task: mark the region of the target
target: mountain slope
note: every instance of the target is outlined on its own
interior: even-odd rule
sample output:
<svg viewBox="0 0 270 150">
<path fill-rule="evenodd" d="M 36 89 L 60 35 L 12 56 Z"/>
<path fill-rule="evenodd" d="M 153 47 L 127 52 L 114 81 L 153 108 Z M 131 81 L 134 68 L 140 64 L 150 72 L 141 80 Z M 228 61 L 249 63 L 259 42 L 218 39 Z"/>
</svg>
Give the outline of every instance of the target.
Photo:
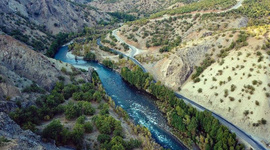
<svg viewBox="0 0 270 150">
<path fill-rule="evenodd" d="M 96 9 L 87 7 L 86 6 L 64 0 L 42 0 L 38 1 L 32 0 L 2 0 L 0 3 L 0 29 L 7 34 L 12 36 L 37 50 L 41 51 L 48 48 L 48 47 L 54 39 L 53 35 L 54 35 L 60 32 L 75 32 L 82 31 L 84 27 L 92 27 L 96 25 L 100 20 L 107 20 L 111 17 L 105 13 L 97 11 Z"/>
</svg>

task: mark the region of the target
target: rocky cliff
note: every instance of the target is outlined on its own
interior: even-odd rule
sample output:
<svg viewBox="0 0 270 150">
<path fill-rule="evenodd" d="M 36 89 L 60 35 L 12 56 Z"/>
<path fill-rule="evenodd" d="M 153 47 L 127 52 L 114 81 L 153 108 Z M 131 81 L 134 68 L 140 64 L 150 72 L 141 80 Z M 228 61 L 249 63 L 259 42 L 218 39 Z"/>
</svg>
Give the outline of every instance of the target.
<svg viewBox="0 0 270 150">
<path fill-rule="evenodd" d="M 61 76 L 65 83 L 71 83 L 68 73 L 63 73 L 60 69 L 64 67 L 67 72 L 72 72 L 71 66 L 65 63 L 48 58 L 42 54 L 35 52 L 23 43 L 7 35 L 0 35 L 0 139 L 0 149 L 21 150 L 45 150 L 66 149 L 68 148 L 57 147 L 53 144 L 42 142 L 41 137 L 37 135 L 29 130 L 23 131 L 15 122 L 11 120 L 7 114 L 19 107 L 27 107 L 35 104 L 35 100 L 42 94 L 37 92 L 25 92 L 24 89 L 35 83 L 40 89 L 45 89 L 45 93 L 49 93 Z M 87 76 L 91 76 L 91 72 L 85 75 L 78 71 L 76 79 L 83 79 L 87 80 Z M 5 138 L 4 142 L 1 138 Z"/>
<path fill-rule="evenodd" d="M 30 46 L 35 48 L 35 50 L 41 51 L 48 48 L 54 39 L 52 36 L 60 32 L 74 32 L 81 31 L 85 27 L 92 27 L 96 25 L 100 20 L 108 20 L 110 16 L 91 7 L 88 7 L 85 5 L 70 1 L 64 0 L 38 0 L 40 1 L 32 0 L 0 0 L 0 32 L 3 32 L 25 43 Z"/>
<path fill-rule="evenodd" d="M 55 65 L 49 59 L 43 55 L 32 50 L 25 45 L 21 43 L 9 36 L 3 35 L 1 35 L 0 38 L 0 61 L 1 59 L 0 65 L 4 66 L 5 67 L 19 75 L 35 82 L 39 85 L 47 90 L 51 90 L 58 79 L 57 77 L 61 75 L 60 71 L 56 69 Z"/>
<path fill-rule="evenodd" d="M 90 8 L 84 7 L 75 3 L 72 3 L 65 0 L 38 0 L 40 1 L 32 0 L 2 0 L 0 3 L 0 9 L 1 17 L 7 15 L 13 18 L 9 18 L 14 21 L 20 18 L 23 18 L 38 25 L 42 25 L 43 26 L 50 31 L 54 33 L 63 32 L 77 31 L 84 26 L 92 26 L 102 19 L 106 20 L 109 16 L 106 14 Z M 1 24 L 7 27 L 8 24 Z M 7 23 L 9 22 L 4 22 Z"/>
<path fill-rule="evenodd" d="M 57 149 L 62 150 L 68 150 L 68 148 L 66 148 L 60 147 L 62 148 L 57 147 L 53 144 L 48 143 L 44 143 L 41 139 L 41 137 L 35 134 L 29 130 L 22 130 L 19 125 L 18 125 L 12 120 L 10 118 L 6 113 L 2 112 L 0 112 L 0 136 L 6 137 L 5 138 L 6 140 L 7 141 L 1 144 L 4 146 L 0 147 L 0 149 L 19 150 L 53 150 Z"/>
</svg>

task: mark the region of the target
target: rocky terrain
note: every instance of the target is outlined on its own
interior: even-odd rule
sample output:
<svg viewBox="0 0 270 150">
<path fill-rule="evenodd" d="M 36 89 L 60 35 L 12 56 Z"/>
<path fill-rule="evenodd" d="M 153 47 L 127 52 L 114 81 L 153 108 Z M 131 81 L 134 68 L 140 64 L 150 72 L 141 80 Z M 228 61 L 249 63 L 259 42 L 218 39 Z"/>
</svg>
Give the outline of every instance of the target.
<svg viewBox="0 0 270 150">
<path fill-rule="evenodd" d="M 219 114 L 231 122 L 258 139 L 265 144 L 270 142 L 268 134 L 270 129 L 268 125 L 270 120 L 269 115 L 269 109 L 270 105 L 269 82 L 269 39 L 270 27 L 261 22 L 261 25 L 254 26 L 250 21 L 255 19 L 233 11 L 231 12 L 219 13 L 215 14 L 207 12 L 192 12 L 188 14 L 179 15 L 167 15 L 157 18 L 142 20 L 127 24 L 121 27 L 116 35 L 127 43 L 143 50 L 143 53 L 135 56 L 153 76 L 167 86 L 205 107 Z M 118 49 L 129 55 L 130 51 L 124 51 L 122 47 Z M 122 46 L 118 43 L 110 45 L 116 45 L 116 48 Z M 112 41 L 114 40 L 107 35 L 106 39 Z M 177 37 L 182 39 L 177 41 Z M 171 46 L 170 43 L 176 43 Z"/>
<path fill-rule="evenodd" d="M 151 137 L 149 131 L 142 127 L 134 125 L 128 118 L 123 109 L 119 107 L 115 108 L 115 103 L 105 93 L 101 83 L 96 83 L 94 98 L 99 92 L 100 96 L 100 101 L 95 100 L 88 95 L 83 98 L 92 98 L 91 102 L 84 100 L 79 101 L 71 94 L 72 97 L 65 100 L 63 95 L 63 91 L 58 91 L 54 88 L 60 85 L 59 81 L 61 81 L 67 86 L 77 86 L 79 82 L 89 83 L 94 82 L 93 69 L 90 68 L 84 73 L 70 65 L 47 57 L 30 49 L 27 45 L 7 35 L 0 35 L 0 114 L 0 149 L 8 149 L 15 150 L 19 149 L 26 150 L 33 150 L 76 149 L 78 144 L 72 144 L 73 135 L 80 131 L 80 143 L 82 143 L 82 148 L 86 149 L 88 147 L 95 148 L 103 146 L 98 137 L 105 132 L 98 126 L 94 126 L 93 118 L 98 118 L 109 117 L 110 121 L 114 121 L 118 125 L 117 129 L 121 128 L 118 132 L 123 136 L 123 140 L 129 142 L 126 144 L 134 145 L 140 149 L 144 147 L 151 149 L 161 149 L 159 145 L 154 142 Z M 63 111 L 59 114 L 51 114 L 51 111 L 58 109 L 54 106 L 58 98 L 63 98 L 63 104 L 59 104 L 59 108 L 66 109 L 78 103 L 83 103 L 92 109 L 93 114 L 82 115 L 80 118 L 87 116 L 82 123 L 78 123 L 80 119 L 72 118 L 68 118 L 69 111 Z M 69 132 L 68 137 L 65 134 L 65 138 L 69 138 L 68 143 L 59 145 L 59 140 L 45 140 L 43 132 L 48 126 L 57 120 L 59 120 L 66 132 Z M 32 124 L 32 119 L 40 115 L 45 110 L 47 116 L 41 118 L 38 123 Z M 52 99 L 42 102 L 46 107 L 40 108 L 40 100 L 47 97 Z M 87 123 L 90 129 L 77 129 L 85 123 L 83 122 Z M 119 138 L 117 135 L 116 137 L 113 133 L 112 138 Z M 31 110 L 39 110 L 34 113 Z M 57 98 L 58 92 L 61 96 Z M 76 93 L 83 93 L 81 90 Z M 102 116 L 105 112 L 107 115 Z M 52 107 L 47 106 L 53 104 Z M 61 147 L 67 145 L 69 147 Z M 30 120 L 25 122 L 23 120 Z M 35 127 L 31 128 L 32 125 Z"/>
<path fill-rule="evenodd" d="M 9 117 L 6 113 L 2 112 L 0 112 L 0 135 L 5 137 L 7 142 L 1 143 L 1 149 L 18 150 L 18 149 L 25 150 L 37 150 L 52 149 L 67 150 L 70 148 L 62 148 L 64 147 L 59 148 L 52 144 L 44 143 L 41 139 L 41 137 L 35 134 L 29 130 L 22 130 L 19 125 L 18 125 L 12 120 Z"/>
<path fill-rule="evenodd" d="M 30 0 L 2 0 L 0 3 L 0 27 L 1 31 L 14 37 L 39 51 L 46 49 L 50 45 L 54 35 L 60 32 L 76 32 L 80 31 L 85 27 L 92 27 L 96 25 L 99 21 L 103 20 L 105 21 L 110 19 L 110 16 L 108 14 L 101 12 L 96 9 L 85 6 L 74 2 L 63 0 L 56 1 L 54 0 L 44 0 L 40 1 Z"/>
<path fill-rule="evenodd" d="M 94 0 L 87 4 L 89 5 L 97 8 L 105 12 L 114 12 L 118 11 L 121 12 L 125 12 L 135 14 L 139 16 L 143 16 L 146 14 L 147 14 L 159 11 L 163 9 L 165 9 L 175 3 L 177 1 L 171 0 L 161 0 L 163 1 L 155 0 L 136 0 L 132 1 L 126 0 Z M 175 7 L 177 6 L 176 4 Z"/>
<path fill-rule="evenodd" d="M 59 80 L 58 77 L 63 76 L 66 80 L 66 82 L 70 82 L 68 76 L 60 71 L 64 65 L 68 70 L 71 70 L 71 66 L 49 58 L 43 55 L 32 50 L 26 45 L 22 43 L 7 35 L 0 35 L 0 104 L 0 136 L 6 138 L 8 142 L 4 143 L 2 149 L 34 149 L 32 150 L 41 149 L 54 149 L 58 148 L 55 145 L 42 142 L 41 137 L 35 134 L 29 130 L 24 131 L 13 121 L 9 118 L 8 113 L 14 110 L 19 107 L 27 107 L 34 104 L 36 98 L 40 96 L 40 93 L 34 92 L 24 92 L 24 88 L 25 89 L 35 83 L 39 88 L 44 89 L 44 92 L 47 93 L 52 89 Z"/>
<path fill-rule="evenodd" d="M 77 31 L 84 26 L 91 26 L 95 25 L 99 20 L 105 20 L 110 17 L 104 13 L 98 12 L 97 10 L 81 6 L 82 5 L 76 5 L 76 3 L 72 3 L 65 0 L 56 1 L 50 0 L 34 1 L 30 0 L 10 1 L 5 0 L 0 2 L 1 11 L 3 19 L 2 25 L 8 26 L 12 24 L 7 24 L 9 21 L 4 18 L 9 18 L 14 15 L 16 18 L 11 20 L 14 21 L 24 19 L 29 20 L 37 25 L 44 26 L 44 28 L 53 33 L 64 32 Z"/>
</svg>

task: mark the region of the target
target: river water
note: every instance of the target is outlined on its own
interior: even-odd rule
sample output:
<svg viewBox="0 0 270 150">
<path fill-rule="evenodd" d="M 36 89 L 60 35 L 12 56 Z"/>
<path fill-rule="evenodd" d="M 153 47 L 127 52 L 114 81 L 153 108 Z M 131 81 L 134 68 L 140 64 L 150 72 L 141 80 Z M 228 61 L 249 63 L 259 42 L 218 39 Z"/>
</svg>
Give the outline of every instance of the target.
<svg viewBox="0 0 270 150">
<path fill-rule="evenodd" d="M 186 149 L 181 142 L 168 132 L 169 128 L 167 125 L 166 120 L 162 114 L 154 103 L 155 99 L 148 94 L 140 91 L 124 82 L 121 77 L 118 73 L 98 63 L 94 62 L 89 62 L 82 60 L 75 61 L 75 59 L 67 58 L 66 55 L 68 51 L 68 46 L 63 46 L 65 47 L 60 48 L 58 52 L 55 56 L 55 59 L 71 64 L 75 67 L 79 68 L 88 69 L 88 67 L 93 67 L 98 73 L 104 88 L 106 92 L 115 102 L 117 106 L 121 106 L 128 113 L 132 120 L 134 120 L 135 124 L 139 124 L 144 126 L 148 128 L 156 142 L 165 148 L 168 148 L 174 150 L 182 150 Z"/>
</svg>

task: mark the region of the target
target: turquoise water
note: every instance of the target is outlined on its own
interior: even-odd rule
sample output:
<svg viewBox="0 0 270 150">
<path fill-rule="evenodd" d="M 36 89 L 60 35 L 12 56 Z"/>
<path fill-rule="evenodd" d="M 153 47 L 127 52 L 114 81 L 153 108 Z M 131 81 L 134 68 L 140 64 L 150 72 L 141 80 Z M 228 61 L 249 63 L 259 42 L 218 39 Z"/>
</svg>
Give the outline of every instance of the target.
<svg viewBox="0 0 270 150">
<path fill-rule="evenodd" d="M 104 88 L 107 94 L 115 101 L 116 105 L 121 106 L 125 110 L 126 110 L 129 115 L 134 121 L 137 124 L 143 125 L 149 129 L 153 137 L 156 141 L 158 143 L 165 148 L 168 148 L 174 150 L 182 150 L 187 149 L 184 145 L 168 132 L 169 128 L 165 119 L 162 114 L 154 103 L 155 99 L 148 94 L 144 92 L 140 91 L 126 83 L 126 82 L 122 80 L 121 76 L 116 72 L 98 63 L 94 62 L 89 62 L 82 60 L 75 61 L 74 59 L 70 59 L 66 57 L 68 51 L 68 47 L 66 46 L 61 48 L 55 56 L 55 59 L 71 64 L 78 68 L 88 69 L 88 67 L 93 67 L 98 73 Z"/>
</svg>

